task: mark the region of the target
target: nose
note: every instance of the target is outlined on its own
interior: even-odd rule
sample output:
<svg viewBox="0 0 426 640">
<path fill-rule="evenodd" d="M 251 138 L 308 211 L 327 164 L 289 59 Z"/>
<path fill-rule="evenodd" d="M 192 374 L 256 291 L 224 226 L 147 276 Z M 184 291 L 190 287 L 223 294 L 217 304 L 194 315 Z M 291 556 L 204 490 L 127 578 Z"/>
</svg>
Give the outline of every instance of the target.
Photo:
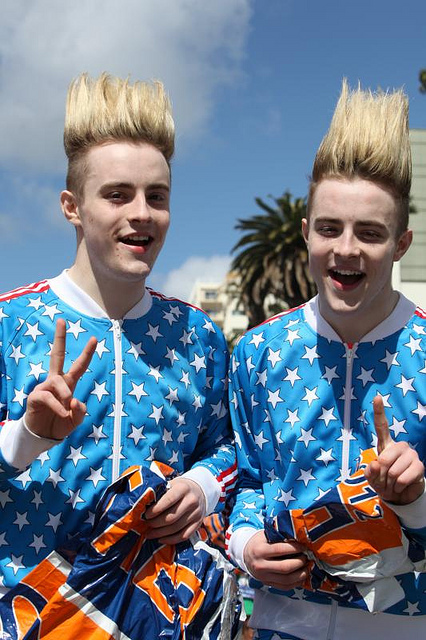
<svg viewBox="0 0 426 640">
<path fill-rule="evenodd" d="M 148 222 L 152 220 L 152 213 L 151 208 L 148 203 L 144 193 L 138 193 L 134 198 L 129 209 L 129 220 L 139 222 Z"/>
<path fill-rule="evenodd" d="M 355 234 L 350 230 L 346 230 L 337 238 L 335 248 L 334 250 L 335 254 L 346 258 L 357 257 L 360 255 L 360 248 L 358 240 Z"/>
</svg>

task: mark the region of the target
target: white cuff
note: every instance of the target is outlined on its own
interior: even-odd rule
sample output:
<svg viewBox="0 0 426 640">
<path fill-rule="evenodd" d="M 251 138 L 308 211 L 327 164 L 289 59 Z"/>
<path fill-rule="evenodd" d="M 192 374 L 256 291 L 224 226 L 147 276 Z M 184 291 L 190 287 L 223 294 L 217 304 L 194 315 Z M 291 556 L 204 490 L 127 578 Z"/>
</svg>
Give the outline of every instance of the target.
<svg viewBox="0 0 426 640">
<path fill-rule="evenodd" d="M 23 470 L 27 467 L 43 452 L 58 444 L 60 441 L 41 437 L 31 432 L 26 424 L 24 416 L 19 419 L 6 421 L 0 432 L 0 450 L 7 464 L 19 470 Z"/>
<path fill-rule="evenodd" d="M 215 509 L 219 499 L 221 491 L 220 485 L 213 474 L 206 468 L 202 466 L 197 466 L 184 473 L 181 477 L 190 479 L 197 483 L 204 493 L 206 504 L 206 516 L 211 514 Z"/>
<path fill-rule="evenodd" d="M 399 505 L 387 502 L 386 503 L 394 512 L 400 520 L 403 526 L 412 529 L 420 529 L 426 527 L 426 482 L 423 494 L 412 503 L 405 505 Z"/>
<path fill-rule="evenodd" d="M 228 553 L 231 558 L 242 570 L 251 575 L 246 566 L 244 560 L 244 551 L 246 546 L 249 541 L 260 529 L 256 529 L 252 527 L 242 527 L 232 531 L 228 545 Z"/>
</svg>

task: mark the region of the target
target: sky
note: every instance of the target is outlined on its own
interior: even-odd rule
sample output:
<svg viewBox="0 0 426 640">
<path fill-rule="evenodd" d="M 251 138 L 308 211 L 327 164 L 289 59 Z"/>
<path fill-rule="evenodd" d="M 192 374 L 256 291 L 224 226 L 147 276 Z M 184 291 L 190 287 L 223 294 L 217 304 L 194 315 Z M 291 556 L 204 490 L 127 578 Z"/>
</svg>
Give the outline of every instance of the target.
<svg viewBox="0 0 426 640">
<path fill-rule="evenodd" d="M 229 267 L 231 249 L 240 237 L 235 227 L 237 220 L 259 213 L 254 197 L 279 196 L 288 189 L 296 197 L 305 196 L 315 151 L 328 127 L 344 76 L 351 85 L 385 89 L 403 86 L 410 99 L 410 126 L 426 129 L 426 95 L 419 92 L 418 72 L 426 66 L 426 3 L 422 0 L 356 0 L 213 0 L 75 0 L 69 2 L 54 0 L 2 0 L 0 35 L 0 217 L 1 256 L 0 291 L 4 291 L 53 276 L 72 264 L 75 253 L 75 230 L 64 220 L 58 201 L 66 170 L 62 139 L 65 98 L 69 81 L 85 70 L 95 77 L 104 71 L 134 80 L 162 79 L 172 100 L 177 132 L 176 151 L 172 166 L 171 225 L 165 245 L 147 284 L 166 294 L 188 299 L 195 280 L 221 280 Z"/>
</svg>

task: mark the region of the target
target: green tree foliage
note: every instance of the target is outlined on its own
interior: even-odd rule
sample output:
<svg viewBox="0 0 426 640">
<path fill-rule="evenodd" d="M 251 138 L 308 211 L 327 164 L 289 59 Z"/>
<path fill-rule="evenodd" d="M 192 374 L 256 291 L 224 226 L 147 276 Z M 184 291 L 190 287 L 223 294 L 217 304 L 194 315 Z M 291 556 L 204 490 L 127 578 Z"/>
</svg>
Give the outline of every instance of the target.
<svg viewBox="0 0 426 640">
<path fill-rule="evenodd" d="M 420 85 L 419 89 L 421 93 L 426 93 L 426 69 L 422 69 L 419 73 L 419 77 Z"/>
<path fill-rule="evenodd" d="M 297 198 L 293 200 L 290 192 L 286 191 L 281 198 L 271 198 L 275 206 L 270 206 L 259 197 L 254 200 L 263 212 L 244 219 L 239 219 L 236 228 L 244 234 L 231 251 L 236 254 L 231 265 L 231 271 L 236 274 L 239 284 L 239 299 L 249 319 L 249 327 L 255 326 L 274 313 L 300 305 L 315 294 L 315 286 L 308 269 L 308 255 L 301 231 L 301 221 L 306 215 L 306 198 Z"/>
</svg>

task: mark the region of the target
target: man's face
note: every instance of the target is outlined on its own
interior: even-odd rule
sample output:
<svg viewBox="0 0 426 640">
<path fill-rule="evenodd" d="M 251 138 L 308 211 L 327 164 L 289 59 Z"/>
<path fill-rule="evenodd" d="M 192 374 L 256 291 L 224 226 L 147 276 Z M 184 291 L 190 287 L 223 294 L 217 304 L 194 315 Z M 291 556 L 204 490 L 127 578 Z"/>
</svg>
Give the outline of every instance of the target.
<svg viewBox="0 0 426 640">
<path fill-rule="evenodd" d="M 112 285 L 139 282 L 143 283 L 150 272 L 163 245 L 169 224 L 170 176 L 169 167 L 162 153 L 152 145 L 122 141 L 102 144 L 91 148 L 85 157 L 87 171 L 82 197 L 75 201 L 74 217 L 67 216 L 77 228 L 80 244 L 77 255 L 76 266 L 91 270 L 97 282 Z"/>
<path fill-rule="evenodd" d="M 361 179 L 325 179 L 318 184 L 313 197 L 309 221 L 305 219 L 302 224 L 302 231 L 308 246 L 310 270 L 318 288 L 321 313 L 345 341 L 356 341 L 386 318 L 394 307 L 397 300 L 396 293 L 392 290 L 391 279 L 393 263 L 402 257 L 411 243 L 411 231 L 406 231 L 397 238 L 398 209 L 396 201 L 390 192 L 376 183 Z"/>
</svg>

